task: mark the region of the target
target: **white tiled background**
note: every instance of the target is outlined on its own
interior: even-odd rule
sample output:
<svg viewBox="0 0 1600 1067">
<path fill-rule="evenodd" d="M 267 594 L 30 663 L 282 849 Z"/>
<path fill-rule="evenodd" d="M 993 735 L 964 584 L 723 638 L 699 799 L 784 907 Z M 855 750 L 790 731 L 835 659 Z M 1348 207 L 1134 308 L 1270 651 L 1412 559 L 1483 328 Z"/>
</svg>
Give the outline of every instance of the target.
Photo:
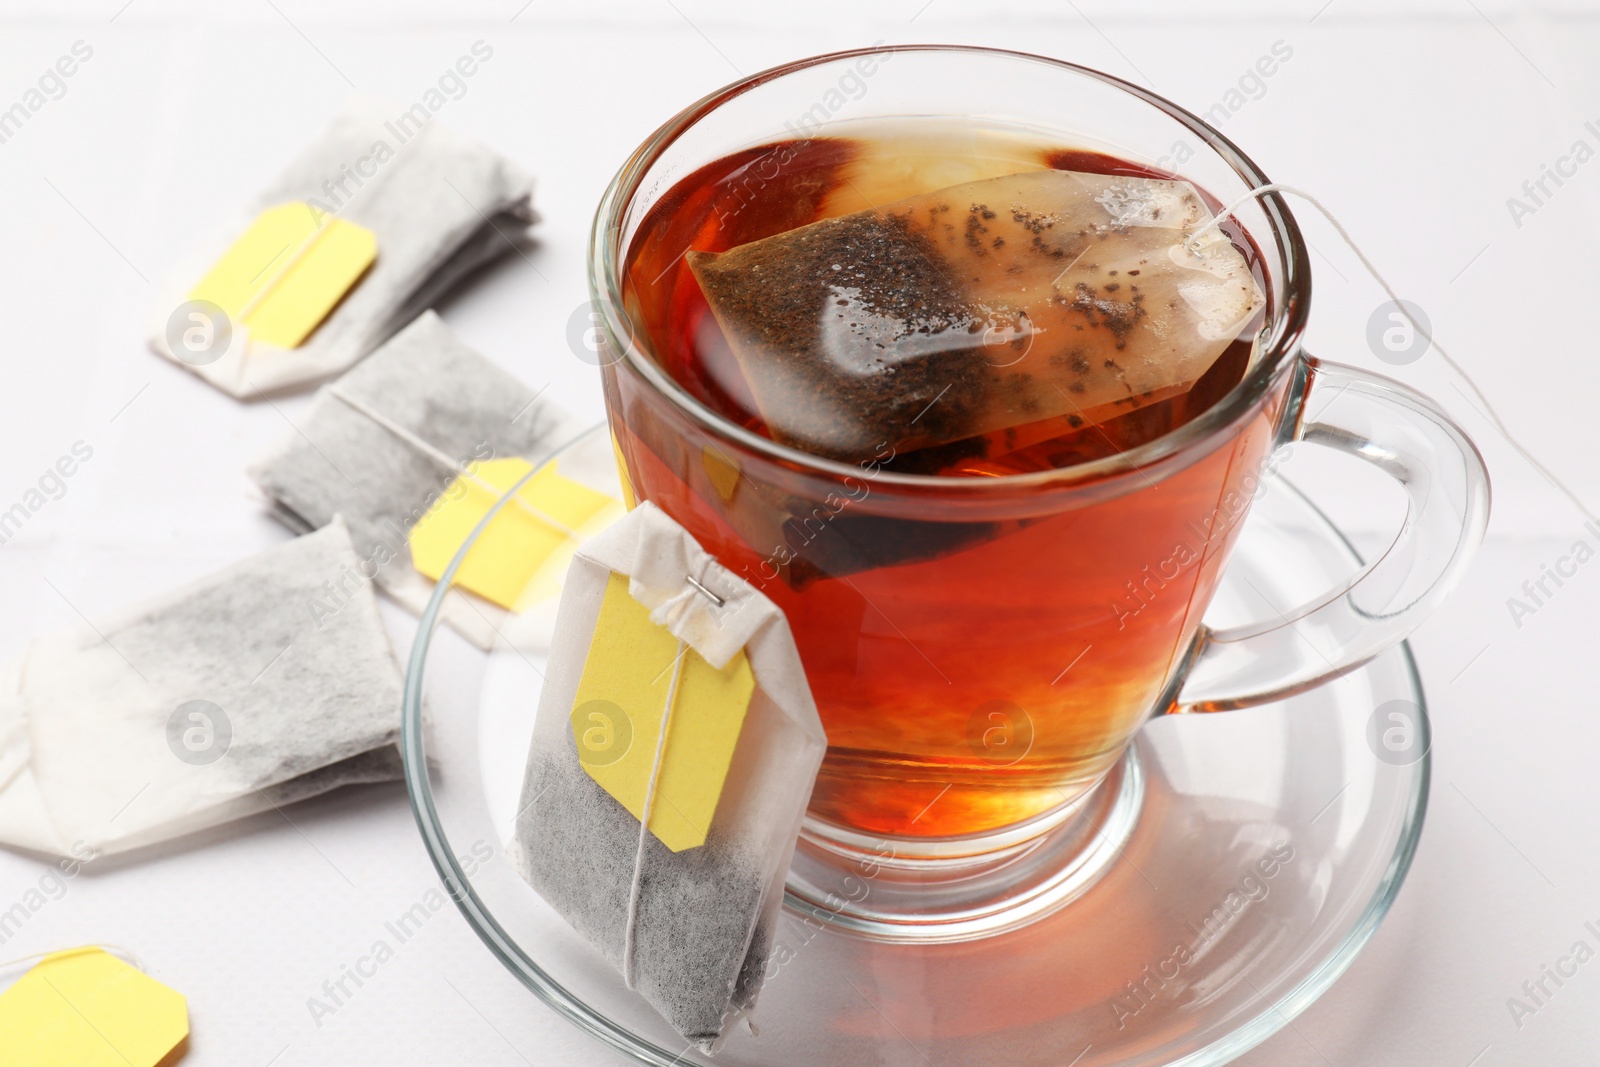
<svg viewBox="0 0 1600 1067">
<path fill-rule="evenodd" d="M 440 310 L 467 341 L 577 410 L 600 413 L 595 373 L 566 350 L 566 319 L 584 298 L 583 240 L 602 186 L 628 151 L 679 106 L 734 78 L 802 55 L 882 41 L 946 41 L 1022 48 L 1105 68 L 1203 112 L 1279 40 L 1294 54 L 1222 127 L 1273 176 L 1314 191 L 1333 208 L 1490 398 L 1519 442 L 1599 510 L 1600 160 L 1591 161 L 1519 226 L 1506 202 L 1580 139 L 1600 148 L 1600 12 L 1591 4 L 1517 5 L 1478 0 L 1203 3 L 930 0 L 777 4 L 665 0 L 583 4 L 514 0 L 391 3 L 15 0 L 0 6 L 0 107 L 8 106 L 80 39 L 94 56 L 0 152 L 0 510 L 81 439 L 95 456 L 0 554 L 0 655 L 30 637 L 213 569 L 288 536 L 265 515 L 242 470 L 303 408 L 304 398 L 241 407 L 145 352 L 139 337 L 154 276 L 277 170 L 354 87 L 409 104 L 479 38 L 495 55 L 439 117 L 519 160 L 538 175 L 539 247 L 483 276 Z M 1389 369 L 1366 349 L 1366 320 L 1383 295 L 1321 219 L 1300 212 L 1316 250 L 1313 352 L 1395 375 L 1439 399 L 1479 440 L 1495 476 L 1495 518 L 1479 563 L 1454 601 L 1415 638 L 1433 711 L 1437 779 L 1420 857 L 1394 912 L 1352 971 L 1301 1018 L 1242 1061 L 1254 1065 L 1587 1064 L 1600 1044 L 1600 963 L 1587 966 L 1519 1027 L 1505 1002 L 1600 919 L 1600 719 L 1592 681 L 1600 564 L 1586 568 L 1519 628 L 1505 602 L 1583 532 L 1581 512 L 1534 473 L 1473 406 L 1437 355 Z M 195 1067 L 366 1063 L 587 1064 L 609 1059 L 501 972 L 454 912 L 442 913 L 346 1007 L 317 1027 L 304 1003 L 434 882 L 398 785 L 324 799 L 152 857 L 96 864 L 0 947 L 0 960 L 92 940 L 122 945 L 191 1000 Z M 1368 546 L 1397 518 L 1389 488 L 1302 450 L 1290 466 Z M 0 851 L 0 910 L 39 882 L 40 862 Z M 473 654 L 456 646 L 442 652 L 470 707 Z M 408 642 L 410 623 L 394 612 L 396 642 Z"/>
</svg>

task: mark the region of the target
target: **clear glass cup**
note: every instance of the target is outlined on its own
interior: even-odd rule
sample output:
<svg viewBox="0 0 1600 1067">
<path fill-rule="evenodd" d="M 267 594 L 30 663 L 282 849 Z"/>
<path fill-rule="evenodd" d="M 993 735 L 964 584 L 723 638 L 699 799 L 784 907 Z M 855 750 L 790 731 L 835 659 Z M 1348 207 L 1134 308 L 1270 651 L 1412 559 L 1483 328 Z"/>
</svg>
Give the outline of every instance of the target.
<svg viewBox="0 0 1600 1067">
<path fill-rule="evenodd" d="M 866 855 L 907 870 L 996 870 L 1046 833 L 1062 843 L 1053 862 L 1062 871 L 1105 834 L 1070 831 L 1075 816 L 1096 828 L 1126 823 L 1121 787 L 1098 791 L 1152 715 L 1237 708 L 1295 694 L 1356 668 L 1401 640 L 1449 593 L 1481 538 L 1488 514 L 1488 476 L 1472 443 L 1433 403 L 1399 383 L 1310 357 L 1299 344 L 1311 298 L 1307 250 L 1293 217 L 1277 192 L 1246 199 L 1231 213 L 1259 250 L 1267 307 L 1253 362 L 1238 386 L 1175 431 L 1123 452 L 1062 469 L 994 478 L 937 477 L 827 460 L 783 446 L 717 414 L 665 371 L 625 297 L 630 247 L 643 222 L 684 177 L 718 158 L 796 136 L 847 135 L 853 124 L 936 116 L 1013 129 L 1172 172 L 1229 205 L 1269 181 L 1232 143 L 1199 119 L 1141 88 L 1091 70 L 1039 57 L 986 49 L 916 46 L 818 56 L 740 82 L 684 110 L 634 152 L 602 199 L 593 233 L 590 278 L 611 431 L 633 493 L 662 507 L 726 565 L 759 586 L 787 612 L 831 743 L 804 832 L 811 852 L 849 862 Z M 1292 440 L 1332 448 L 1374 464 L 1405 488 L 1410 511 L 1391 549 L 1346 584 L 1261 623 L 1210 631 L 1200 622 L 1275 451 Z M 927 550 L 878 566 L 877 545 L 910 540 Z M 785 551 L 814 564 L 804 580 L 791 580 L 774 561 Z M 705 228 L 686 215 L 682 232 L 685 251 Z M 679 269 L 649 284 L 680 284 Z M 962 914 L 970 900 L 951 899 L 949 913 Z"/>
</svg>

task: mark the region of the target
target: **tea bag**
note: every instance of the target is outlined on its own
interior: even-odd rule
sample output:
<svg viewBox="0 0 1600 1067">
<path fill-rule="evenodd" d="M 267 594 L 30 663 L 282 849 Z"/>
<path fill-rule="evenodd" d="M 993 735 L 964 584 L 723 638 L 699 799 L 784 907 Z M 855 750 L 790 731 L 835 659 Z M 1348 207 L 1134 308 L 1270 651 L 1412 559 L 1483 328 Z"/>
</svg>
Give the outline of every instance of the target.
<svg viewBox="0 0 1600 1067">
<path fill-rule="evenodd" d="M 760 988 L 788 865 L 826 742 L 786 620 L 773 603 L 707 555 L 682 528 L 647 501 L 580 548 L 568 571 L 509 855 L 521 875 L 681 1034 L 709 1053 L 718 1045 L 731 1020 L 752 1007 Z"/>
<path fill-rule="evenodd" d="M 325 379 L 347 369 L 475 269 L 511 251 L 537 217 L 531 206 L 532 180 L 507 159 L 429 118 L 369 98 L 355 98 L 224 233 L 195 252 L 160 288 L 148 329 L 152 350 L 187 367 L 221 390 L 241 399 Z M 376 247 L 345 249 L 343 234 Z M 295 339 L 310 324 L 309 337 Z M 284 318 L 297 320 L 286 332 Z"/>
<path fill-rule="evenodd" d="M 308 412 L 275 450 L 250 467 L 250 474 L 290 527 L 302 531 L 322 527 L 341 514 L 349 526 L 359 559 L 359 574 L 371 578 L 409 610 L 420 613 L 433 593 L 434 580 L 413 566 L 411 539 L 415 527 L 439 507 L 474 489 L 480 495 L 499 495 L 466 482 L 478 465 L 516 458 L 536 462 L 577 433 L 578 425 L 565 413 L 467 346 L 430 310 L 344 376 L 319 391 Z M 490 648 L 509 623 L 505 607 L 477 597 L 450 596 L 443 602 L 442 620 L 482 647 Z M 554 617 L 554 596 L 542 611 L 529 610 L 518 629 L 518 641 L 537 645 L 546 642 Z M 584 522 L 598 516 L 587 511 L 577 529 L 556 519 L 569 553 Z M 569 467 L 562 476 L 585 474 Z"/>
<path fill-rule="evenodd" d="M 777 439 L 822 456 L 858 462 L 886 445 L 900 454 L 1061 417 L 1074 426 L 1097 422 L 1179 393 L 1198 379 L 1264 303 L 1240 251 L 1215 229 L 1191 248 L 1184 243 L 1212 215 L 1190 184 L 1174 181 L 1047 170 L 974 181 L 798 228 L 720 253 L 689 252 L 688 260 L 739 362 L 762 416 Z"/>
<path fill-rule="evenodd" d="M 356 559 L 345 524 L 337 520 L 315 535 L 292 540 L 190 585 L 80 628 L 36 639 L 3 673 L 0 718 L 0 843 L 69 857 L 87 847 L 96 855 L 124 851 L 180 836 L 350 784 L 397 779 L 402 771 L 396 743 L 402 680 L 369 585 L 351 587 L 338 611 L 319 618 L 310 606 Z"/>
</svg>

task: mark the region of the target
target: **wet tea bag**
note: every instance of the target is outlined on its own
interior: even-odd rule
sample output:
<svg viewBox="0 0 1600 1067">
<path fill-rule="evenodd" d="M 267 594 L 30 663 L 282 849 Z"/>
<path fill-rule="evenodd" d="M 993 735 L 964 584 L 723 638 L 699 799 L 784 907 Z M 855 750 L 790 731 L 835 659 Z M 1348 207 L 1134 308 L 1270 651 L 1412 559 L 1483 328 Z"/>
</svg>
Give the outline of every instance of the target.
<svg viewBox="0 0 1600 1067">
<path fill-rule="evenodd" d="M 762 415 L 776 438 L 816 454 L 855 462 L 887 446 L 900 454 L 1063 417 L 1072 427 L 1097 422 L 1177 394 L 1195 382 L 1261 307 L 1264 299 L 1243 257 L 1219 230 L 1186 248 L 1190 235 L 1212 217 L 1192 186 L 1184 182 L 1047 170 L 970 182 L 797 228 L 720 253 L 689 252 L 688 261 L 736 355 Z"/>
<path fill-rule="evenodd" d="M 776 605 L 709 557 L 680 526 L 647 501 L 581 547 L 569 569 L 509 854 L 519 873 L 681 1034 L 709 1053 L 734 1019 L 752 1007 L 760 988 L 788 865 L 826 742 L 786 620 Z"/>
<path fill-rule="evenodd" d="M 418 105 L 410 110 L 358 97 L 260 194 L 226 232 L 196 251 L 160 288 L 149 326 L 150 346 L 234 397 L 249 397 L 326 379 L 350 367 L 474 269 L 511 251 L 537 217 L 531 206 L 532 180 L 505 158 L 441 124 Z"/>
<path fill-rule="evenodd" d="M 190 585 L 71 631 L 38 638 L 2 673 L 6 686 L 0 699 L 0 843 L 64 856 L 120 852 L 173 838 L 354 783 L 392 780 L 401 776 L 398 737 L 401 677 L 369 584 L 349 586 L 337 611 L 320 616 L 311 609 L 331 583 L 357 563 L 347 529 L 337 520 L 316 534 L 287 542 Z"/>
<path fill-rule="evenodd" d="M 308 411 L 274 451 L 250 467 L 250 474 L 292 529 L 316 529 L 341 514 L 349 525 L 359 558 L 359 570 L 410 610 L 420 613 L 432 594 L 435 580 L 490 505 L 555 448 L 573 438 L 580 428 L 566 413 L 462 343 L 434 313 L 427 312 L 340 379 L 320 390 Z M 498 635 L 541 647 L 554 620 L 556 576 L 583 534 L 621 512 L 621 502 L 588 487 L 606 481 L 571 458 L 539 472 L 519 494 L 519 504 L 501 510 L 494 527 L 467 560 L 480 571 L 456 576 L 473 597 L 450 596 L 443 603 L 443 620 L 483 648 L 492 647 Z M 491 566 L 497 536 L 507 544 L 500 567 Z M 525 601 L 523 591 L 546 594 L 538 604 Z M 513 608 L 521 609 L 514 635 L 508 628 Z"/>
</svg>

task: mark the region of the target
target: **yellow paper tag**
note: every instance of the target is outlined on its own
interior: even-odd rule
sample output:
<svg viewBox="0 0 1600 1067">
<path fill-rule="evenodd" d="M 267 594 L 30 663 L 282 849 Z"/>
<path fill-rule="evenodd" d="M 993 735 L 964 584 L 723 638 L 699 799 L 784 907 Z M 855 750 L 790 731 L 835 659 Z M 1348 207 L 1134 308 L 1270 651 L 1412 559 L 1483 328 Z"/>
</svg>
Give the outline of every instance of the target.
<svg viewBox="0 0 1600 1067">
<path fill-rule="evenodd" d="M 648 609 L 630 595 L 627 575 L 611 574 L 570 717 L 583 769 L 636 818 L 642 818 L 668 695 L 678 657 L 682 656 L 669 729 L 650 813 L 649 830 L 675 853 L 705 843 L 755 685 L 749 662 L 743 649 L 720 671 L 679 640 L 666 629 L 651 622 Z"/>
<path fill-rule="evenodd" d="M 294 349 L 314 330 L 372 264 L 377 254 L 375 234 L 362 226 L 319 212 L 306 203 L 287 203 L 263 211 L 221 257 L 188 295 L 191 300 L 208 300 L 222 309 L 233 323 L 247 326 L 252 339 L 283 349 Z"/>
<path fill-rule="evenodd" d="M 474 544 L 454 577 L 454 584 L 509 610 L 555 595 L 565 566 L 579 539 L 621 510 L 616 499 L 561 475 L 553 462 L 542 467 L 495 516 Z M 445 492 L 443 498 L 412 527 L 408 539 L 415 568 L 436 582 L 488 509 L 532 469 L 524 459 L 511 458 L 487 461 L 472 468 L 471 475 L 458 477 Z"/>
<path fill-rule="evenodd" d="M 0 1061 L 33 1067 L 155 1067 L 175 1063 L 190 1032 L 185 997 L 100 949 L 82 948 L 49 955 L 0 995 Z"/>
</svg>

